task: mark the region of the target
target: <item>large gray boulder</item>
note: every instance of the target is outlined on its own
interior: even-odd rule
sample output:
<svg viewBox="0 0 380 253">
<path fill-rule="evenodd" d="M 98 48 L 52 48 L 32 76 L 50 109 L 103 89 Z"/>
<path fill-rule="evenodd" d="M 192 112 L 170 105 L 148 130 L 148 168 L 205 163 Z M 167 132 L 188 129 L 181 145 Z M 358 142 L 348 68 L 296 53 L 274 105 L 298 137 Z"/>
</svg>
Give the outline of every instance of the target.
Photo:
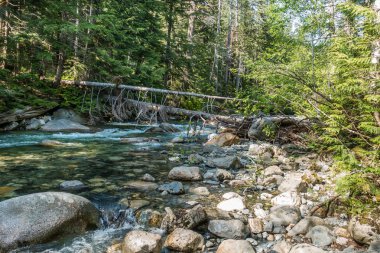
<svg viewBox="0 0 380 253">
<path fill-rule="evenodd" d="M 270 221 L 276 226 L 287 226 L 291 224 L 297 224 L 298 222 L 301 218 L 300 209 L 296 207 L 292 206 L 277 206 L 272 208 L 271 207 L 271 211 L 268 217 L 269 221 Z"/>
<path fill-rule="evenodd" d="M 325 224 L 324 220 L 318 217 L 314 216 L 308 216 L 310 217 L 306 217 L 298 222 L 288 233 L 289 236 L 295 236 L 301 234 L 307 234 L 312 227 L 319 225 L 325 225 Z"/>
<path fill-rule="evenodd" d="M 168 178 L 172 180 L 191 181 L 197 181 L 202 180 L 202 176 L 199 167 L 193 167 L 182 166 L 178 167 L 174 167 L 170 172 L 169 171 Z"/>
<path fill-rule="evenodd" d="M 244 239 L 248 236 L 249 231 L 247 227 L 242 221 L 238 220 L 211 220 L 209 223 L 208 230 L 213 234 L 217 236 L 222 238 L 233 239 Z"/>
<path fill-rule="evenodd" d="M 100 213 L 90 201 L 80 196 L 67 193 L 57 192 L 46 192 L 42 193 L 36 193 L 14 198 L 0 202 L 0 252 L 7 252 L 12 249 L 22 246 L 46 242 L 59 236 L 79 233 L 98 227 L 99 223 Z"/>
<path fill-rule="evenodd" d="M 70 109 L 66 109 L 60 108 L 62 109 L 59 109 L 53 113 L 53 119 L 55 120 L 64 119 L 81 124 L 86 124 L 86 119 L 81 116 L 72 110 Z"/>
<path fill-rule="evenodd" d="M 319 225 L 309 229 L 311 230 L 307 233 L 306 237 L 311 239 L 314 245 L 319 247 L 323 247 L 331 245 L 335 240 L 335 237 L 332 231 L 328 228 L 324 226 Z"/>
<path fill-rule="evenodd" d="M 90 130 L 90 128 L 79 123 L 66 119 L 58 119 L 56 120 L 52 120 L 47 123 L 41 127 L 41 130 L 46 131 L 76 131 L 74 130 L 86 131 Z"/>
<path fill-rule="evenodd" d="M 208 160 L 207 161 L 207 166 L 211 167 L 215 167 L 223 169 L 239 169 L 244 167 L 244 166 L 241 161 L 237 156 L 224 156 L 226 157 L 215 158 L 211 158 Z"/>
<path fill-rule="evenodd" d="M 368 218 L 367 219 L 363 217 L 361 218 L 356 216 L 351 219 L 349 223 L 348 230 L 354 240 L 359 243 L 368 245 L 379 237 L 377 228 L 376 223 L 379 223 L 378 219 L 376 214 L 373 214 L 373 216 Z"/>
</svg>

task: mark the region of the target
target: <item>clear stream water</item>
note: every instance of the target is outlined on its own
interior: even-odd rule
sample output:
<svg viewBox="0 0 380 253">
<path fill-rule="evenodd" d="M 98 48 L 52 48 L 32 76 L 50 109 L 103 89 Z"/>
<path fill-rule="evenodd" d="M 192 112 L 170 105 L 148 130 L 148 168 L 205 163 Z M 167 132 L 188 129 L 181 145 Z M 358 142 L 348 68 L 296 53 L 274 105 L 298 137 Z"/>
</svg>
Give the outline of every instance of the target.
<svg viewBox="0 0 380 253">
<path fill-rule="evenodd" d="M 188 155 L 201 149 L 201 145 L 196 143 L 182 144 L 173 144 L 169 142 L 173 137 L 187 134 L 186 125 L 176 125 L 183 131 L 175 134 L 145 134 L 146 127 L 119 124 L 100 127 L 96 132 L 86 133 L 49 133 L 37 131 L 24 131 L 5 133 L 0 133 L 0 201 L 10 198 L 35 192 L 58 191 L 60 183 L 66 180 L 80 180 L 89 187 L 85 190 L 75 193 L 85 197 L 92 201 L 99 209 L 112 211 L 117 210 L 119 200 L 124 198 L 149 200 L 151 209 L 163 211 L 165 206 L 178 207 L 190 200 L 197 198 L 189 193 L 178 196 L 162 196 L 157 191 L 142 192 L 130 190 L 124 187 L 127 182 L 141 178 L 145 173 L 149 173 L 155 177 L 158 184 L 168 182 L 167 174 L 170 169 L 180 163 L 170 162 L 168 158 L 172 156 Z M 124 225 L 118 228 L 110 226 L 78 236 L 41 245 L 16 250 L 13 252 L 60 252 L 64 253 L 77 252 L 105 252 L 107 247 L 116 241 L 121 239 L 127 230 L 136 225 L 130 210 L 126 210 Z M 160 139 L 159 143 L 148 142 L 133 144 L 122 143 L 119 139 L 130 137 L 146 137 L 153 136 Z M 71 147 L 47 147 L 40 145 L 42 140 L 55 140 L 81 144 Z M 206 135 L 212 131 L 208 129 L 202 134 Z M 185 184 L 185 188 L 189 188 L 189 184 Z"/>
</svg>

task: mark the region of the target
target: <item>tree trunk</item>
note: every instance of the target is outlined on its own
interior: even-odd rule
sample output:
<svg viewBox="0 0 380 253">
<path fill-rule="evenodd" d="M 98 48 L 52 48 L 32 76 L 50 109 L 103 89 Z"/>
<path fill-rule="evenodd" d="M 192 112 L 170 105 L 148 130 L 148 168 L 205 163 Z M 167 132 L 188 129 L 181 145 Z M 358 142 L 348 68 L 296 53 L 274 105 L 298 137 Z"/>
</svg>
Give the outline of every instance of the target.
<svg viewBox="0 0 380 253">
<path fill-rule="evenodd" d="M 165 64 L 166 68 L 164 76 L 164 84 L 167 88 L 169 85 L 169 81 L 171 78 L 171 65 L 172 61 L 171 50 L 172 34 L 174 22 L 174 17 L 173 19 L 174 11 L 174 0 L 168 0 L 169 7 L 168 12 L 166 17 L 167 25 L 166 49 L 165 52 Z"/>
<path fill-rule="evenodd" d="M 217 29 L 215 41 L 214 54 L 213 64 L 211 72 L 211 80 L 214 80 L 215 84 L 215 91 L 218 95 L 220 89 L 219 78 L 219 65 L 218 61 L 219 57 L 218 53 L 219 49 L 219 37 L 221 30 L 221 14 L 222 4 L 222 0 L 218 0 L 218 5 L 217 24 Z"/>
<path fill-rule="evenodd" d="M 76 32 L 74 42 L 74 55 L 76 58 L 78 54 L 79 38 L 79 0 L 77 0 L 76 5 L 76 16 L 75 20 Z"/>
<path fill-rule="evenodd" d="M 193 43 L 194 27 L 195 19 L 196 5 L 195 1 L 191 0 L 190 3 L 190 8 L 188 12 L 189 17 L 188 24 L 187 38 L 188 44 L 188 48 L 187 48 L 185 57 L 187 62 L 187 67 L 184 71 L 184 90 L 188 89 L 190 85 L 190 81 L 192 73 L 192 57 Z"/>
<path fill-rule="evenodd" d="M 62 76 L 64 68 L 64 54 L 63 50 L 60 49 L 58 53 L 58 57 L 57 64 L 56 72 L 53 85 L 55 86 L 53 87 L 58 87 L 60 85 L 62 78 Z"/>
<path fill-rule="evenodd" d="M 371 62 L 374 64 L 375 73 L 374 74 L 374 80 L 378 80 L 380 79 L 380 77 L 378 71 L 380 59 L 380 39 L 373 41 L 373 50 Z M 373 8 L 376 14 L 375 26 L 380 24 L 380 0 L 376 0 L 374 3 Z M 377 112 L 374 112 L 374 117 L 377 124 L 380 128 L 380 113 L 379 111 L 375 111 Z M 374 81 L 375 84 L 376 81 Z"/>
<path fill-rule="evenodd" d="M 229 100 L 240 101 L 242 100 L 230 97 L 224 97 L 208 95 L 190 92 L 186 92 L 170 90 L 161 89 L 145 87 L 137 86 L 126 85 L 119 83 L 118 84 L 110 83 L 93 82 L 89 81 L 76 81 L 62 80 L 61 82 L 62 84 L 71 85 L 87 86 L 94 87 L 104 87 L 124 89 L 128 90 L 146 92 L 152 92 L 166 94 L 181 95 L 188 96 L 192 96 L 202 98 L 206 98 L 216 100 Z M 255 102 L 257 101 L 253 101 L 251 102 Z"/>
<path fill-rule="evenodd" d="M 226 53 L 227 51 L 226 58 L 226 68 L 224 82 L 224 89 L 226 93 L 228 89 L 229 78 L 230 76 L 231 56 L 231 52 L 232 32 L 232 14 L 233 4 L 233 0 L 229 0 L 229 4 L 228 23 L 228 30 L 226 42 Z"/>
<path fill-rule="evenodd" d="M 9 19 L 9 11 L 8 9 L 9 5 L 9 1 L 7 0 L 5 0 L 3 4 L 1 6 L 5 7 L 4 8 L 4 20 L 2 20 L 2 27 L 3 43 L 2 53 L 1 55 L 3 59 L 0 65 L 2 69 L 5 69 L 6 67 L 8 55 L 8 49 L 9 29 L 9 23 L 8 25 Z"/>
</svg>

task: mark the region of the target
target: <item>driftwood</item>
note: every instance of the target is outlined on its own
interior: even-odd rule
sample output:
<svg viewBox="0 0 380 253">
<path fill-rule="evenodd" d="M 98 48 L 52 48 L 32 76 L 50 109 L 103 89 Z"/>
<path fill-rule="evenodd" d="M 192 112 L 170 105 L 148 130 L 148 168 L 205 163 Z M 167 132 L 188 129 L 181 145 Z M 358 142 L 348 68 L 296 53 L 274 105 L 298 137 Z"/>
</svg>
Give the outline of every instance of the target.
<svg viewBox="0 0 380 253">
<path fill-rule="evenodd" d="M 225 122 L 231 124 L 239 124 L 244 122 L 245 117 L 239 116 L 230 116 L 218 115 L 207 113 L 200 111 L 189 110 L 185 109 L 168 106 L 145 102 L 129 99 L 125 99 L 122 101 L 127 102 L 128 106 L 132 106 L 138 108 L 142 107 L 149 111 L 158 112 L 163 111 L 168 114 L 173 115 L 183 116 L 190 117 L 198 117 L 204 120 L 210 121 L 214 121 Z"/>
<path fill-rule="evenodd" d="M 28 108 L 14 111 L 15 112 L 8 112 L 0 114 L 0 125 L 1 125 L 17 121 L 29 119 L 43 115 L 52 109 L 40 108 L 32 108 Z"/>
<path fill-rule="evenodd" d="M 242 137 L 248 137 L 254 139 L 261 139 L 261 137 L 252 133 L 262 133 L 264 128 L 268 124 L 274 124 L 279 127 L 296 126 L 303 124 L 307 122 L 304 118 L 293 116 L 280 116 L 246 117 L 239 115 L 231 115 L 229 116 L 213 114 L 199 111 L 190 110 L 140 101 L 129 99 L 122 99 L 123 106 L 120 107 L 112 103 L 115 107 L 122 108 L 122 111 L 134 111 L 134 115 L 136 120 L 143 119 L 150 120 L 154 117 L 149 115 L 155 115 L 155 120 L 157 120 L 157 114 L 161 116 L 161 120 L 165 121 L 167 119 L 167 115 L 181 116 L 189 118 L 193 120 L 201 120 L 205 123 L 224 127 L 236 134 Z M 118 101 L 118 97 L 113 97 L 110 101 Z M 112 109 L 113 113 L 118 110 Z M 260 124 L 256 123 L 260 122 Z"/>
<path fill-rule="evenodd" d="M 165 94 L 180 95 L 197 97 L 210 99 L 217 100 L 230 100 L 239 101 L 242 99 L 231 98 L 233 97 L 227 97 L 208 95 L 190 92 L 186 92 L 169 90 L 153 88 L 137 86 L 133 86 L 121 84 L 105 83 L 98 82 L 84 81 L 61 80 L 62 85 L 63 84 L 70 85 L 87 86 L 94 87 L 107 88 L 105 87 L 113 88 L 117 88 L 136 91 L 149 92 L 161 93 Z"/>
</svg>

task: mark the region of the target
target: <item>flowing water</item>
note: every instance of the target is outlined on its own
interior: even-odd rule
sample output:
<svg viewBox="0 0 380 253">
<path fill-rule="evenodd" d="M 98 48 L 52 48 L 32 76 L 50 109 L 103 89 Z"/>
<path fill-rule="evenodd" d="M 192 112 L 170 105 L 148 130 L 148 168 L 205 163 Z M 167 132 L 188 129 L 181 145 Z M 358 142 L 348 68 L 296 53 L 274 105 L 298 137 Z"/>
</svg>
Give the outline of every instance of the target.
<svg viewBox="0 0 380 253">
<path fill-rule="evenodd" d="M 17 250 L 14 252 L 104 252 L 109 245 L 123 236 L 125 232 L 136 225 L 132 211 L 121 209 L 118 203 L 123 198 L 139 200 L 146 200 L 150 202 L 149 208 L 157 210 L 163 210 L 165 206 L 177 207 L 192 199 L 191 195 L 187 194 L 173 197 L 163 196 L 157 191 L 145 191 L 130 190 L 125 187 L 127 182 L 141 178 L 146 173 L 153 175 L 159 183 L 167 182 L 167 174 L 170 169 L 180 163 L 170 162 L 169 157 L 185 155 L 197 152 L 202 146 L 196 143 L 182 144 L 172 144 L 169 140 L 176 136 L 187 134 L 186 126 L 176 125 L 183 131 L 175 134 L 148 134 L 144 133 L 147 127 L 126 125 L 108 125 L 100 128 L 95 132 L 87 133 L 48 133 L 37 131 L 13 132 L 0 135 L 0 201 L 10 198 L 35 192 L 58 191 L 60 183 L 67 180 L 79 180 L 87 185 L 87 189 L 74 193 L 89 198 L 103 213 L 110 213 L 114 216 L 123 215 L 123 221 L 121 226 L 112 226 L 111 222 L 107 222 L 107 215 L 104 215 L 105 225 L 100 229 L 72 238 L 67 238 L 50 243 Z M 160 142 L 147 142 L 132 144 L 121 143 L 121 138 L 136 137 L 148 137 L 158 137 Z M 54 140 L 65 142 L 76 143 L 68 147 L 46 147 L 39 144 L 44 140 Z M 211 130 L 207 130 L 202 134 L 206 136 Z M 189 188 L 189 184 L 185 184 L 185 188 Z"/>
</svg>

